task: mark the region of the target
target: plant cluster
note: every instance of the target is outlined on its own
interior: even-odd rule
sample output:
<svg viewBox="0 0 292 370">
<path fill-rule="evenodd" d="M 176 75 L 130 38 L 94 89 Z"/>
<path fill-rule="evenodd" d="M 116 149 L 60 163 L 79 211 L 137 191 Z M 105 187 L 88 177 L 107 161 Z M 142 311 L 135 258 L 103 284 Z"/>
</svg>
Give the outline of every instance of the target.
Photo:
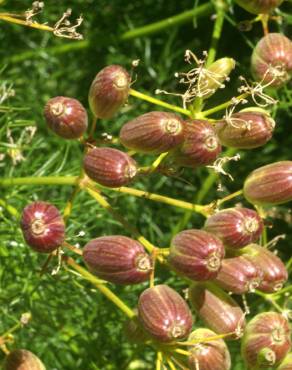
<svg viewBox="0 0 292 370">
<path fill-rule="evenodd" d="M 277 241 L 268 242 L 265 221 L 269 207 L 290 202 L 292 198 L 292 161 L 286 160 L 270 163 L 255 169 L 244 179 L 242 189 L 207 204 L 196 204 L 130 187 L 136 180 L 155 175 L 177 177 L 185 167 L 195 170 L 206 165 L 217 173 L 233 178 L 223 166 L 230 160 L 238 160 L 236 149 L 248 150 L 264 146 L 272 137 L 277 125 L 268 108 L 276 104 L 272 90 L 288 84 L 292 71 L 292 42 L 281 33 L 268 33 L 268 22 L 270 14 L 282 1 L 237 0 L 238 5 L 254 14 L 263 25 L 264 35 L 257 44 L 251 57 L 252 82 L 241 76 L 238 96 L 231 97 L 227 102 L 204 110 L 205 103 L 217 90 L 225 87 L 236 64 L 235 60 L 225 57 L 216 60 L 216 40 L 220 35 L 225 12 L 225 4 L 216 1 L 216 17 L 211 48 L 200 59 L 188 49 L 185 54 L 186 62 L 192 65 L 189 71 L 175 74 L 185 91 L 177 93 L 158 90 L 157 92 L 177 96 L 182 100 L 182 108 L 133 90 L 135 61 L 131 73 L 119 65 L 109 65 L 97 73 L 90 87 L 88 99 L 93 120 L 90 126 L 86 108 L 74 97 L 56 96 L 49 99 L 44 108 L 44 118 L 49 130 L 64 140 L 78 140 L 83 147 L 84 154 L 79 176 L 0 178 L 1 187 L 29 184 L 54 184 L 75 186 L 63 213 L 54 205 L 54 199 L 46 199 L 30 202 L 22 211 L 20 225 L 25 242 L 36 252 L 49 254 L 41 273 L 46 273 L 50 261 L 58 259 L 53 275 L 63 268 L 73 270 L 91 283 L 127 316 L 124 331 L 128 340 L 141 346 L 149 346 L 157 353 L 153 369 L 231 370 L 233 359 L 227 346 L 231 341 L 240 341 L 242 358 L 247 369 L 267 369 L 288 370 L 292 368 L 290 319 L 292 314 L 281 303 L 290 286 L 285 287 L 291 262 L 286 265 L 271 249 Z M 175 234 L 167 247 L 156 246 L 143 236 L 136 227 L 127 221 L 126 216 L 112 206 L 104 194 L 105 189 L 151 200 L 190 210 L 203 216 L 205 221 L 201 228 L 185 229 Z M 86 192 L 130 233 L 131 237 L 124 235 L 103 235 L 88 241 L 82 249 L 68 243 L 66 234 L 75 197 L 81 191 Z M 107 133 L 97 140 L 95 133 L 99 120 L 112 120 L 128 100 L 130 96 L 153 103 L 162 110 L 149 111 L 125 123 L 117 138 Z M 26 349 L 9 350 L 11 329 L 0 337 L 0 346 L 7 355 L 4 366 L 6 370 L 44 370 L 45 366 L 36 355 Z M 137 306 L 131 309 L 111 288 L 111 284 L 132 285 L 150 282 L 137 299 Z M 164 282 L 156 283 L 158 266 L 162 266 L 185 286 L 184 296 Z M 246 297 L 252 294 L 270 302 L 274 310 L 260 313 L 252 317 Z M 241 195 L 253 208 L 242 206 L 224 207 L 225 203 Z M 25 22 L 29 23 L 42 7 L 40 2 L 35 2 L 31 13 L 26 12 Z M 156 158 L 147 166 L 139 164 L 135 154 L 145 156 L 152 155 Z M 230 156 L 222 154 L 222 147 L 232 148 Z M 223 111 L 221 117 L 212 118 L 218 113 Z"/>
</svg>

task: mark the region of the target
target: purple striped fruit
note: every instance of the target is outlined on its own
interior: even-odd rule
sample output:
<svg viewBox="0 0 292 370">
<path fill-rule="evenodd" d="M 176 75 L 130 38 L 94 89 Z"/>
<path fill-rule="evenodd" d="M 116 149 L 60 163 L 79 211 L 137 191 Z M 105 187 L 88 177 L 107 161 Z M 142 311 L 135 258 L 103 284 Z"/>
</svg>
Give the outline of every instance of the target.
<svg viewBox="0 0 292 370">
<path fill-rule="evenodd" d="M 266 248 L 260 246 L 255 244 L 252 244 L 241 250 L 242 255 L 247 258 L 251 261 L 263 272 L 263 276 L 262 280 L 259 285 L 258 289 L 264 292 L 269 293 L 274 293 L 282 288 L 283 284 L 287 281 L 288 277 L 288 273 L 285 266 L 280 258 Z"/>
<path fill-rule="evenodd" d="M 248 259 L 242 256 L 239 256 L 231 258 L 225 259 L 222 262 L 222 266 L 215 280 L 216 284 L 217 284 L 223 289 L 229 292 L 237 294 L 244 294 L 249 292 L 253 292 L 257 288 L 258 288 L 263 278 L 263 274 L 262 270 L 257 267 L 258 266 Z"/>
<path fill-rule="evenodd" d="M 185 230 L 176 235 L 172 240 L 168 260 L 169 264 L 179 273 L 193 280 L 205 280 L 214 279 L 217 275 L 221 267 L 221 262 L 224 257 L 225 253 L 224 247 L 222 243 L 218 238 L 207 232 L 200 230 L 190 229 L 192 230 Z"/>
<path fill-rule="evenodd" d="M 268 142 L 272 137 L 275 126 L 275 121 L 267 114 L 254 111 L 245 111 L 243 112 L 235 113 L 228 118 L 217 122 L 215 128 L 221 144 L 225 146 L 241 149 L 250 149 L 262 146 Z"/>
<path fill-rule="evenodd" d="M 120 187 L 129 184 L 137 174 L 137 162 L 127 154 L 119 150 L 111 148 L 98 148 L 96 147 L 89 150 L 85 156 L 83 165 L 85 172 L 89 178 L 104 186 L 111 187 Z"/>
<path fill-rule="evenodd" d="M 53 205 L 47 202 L 37 201 L 28 205 L 23 209 L 20 224 L 24 238 L 27 244 L 34 250 L 41 253 L 50 253 L 63 244 L 65 237 L 65 226 L 64 221 L 58 209 Z"/>
<path fill-rule="evenodd" d="M 246 199 L 251 203 L 259 205 L 275 205 L 288 202 L 292 200 L 292 161 L 280 161 L 258 168 L 250 173 L 244 182 L 243 193 Z"/>
<path fill-rule="evenodd" d="M 189 290 L 189 298 L 191 303 L 199 317 L 200 317 L 207 327 L 219 334 L 231 334 L 225 339 L 237 339 L 242 335 L 245 324 L 245 315 L 240 307 L 228 294 L 218 287 L 209 283 L 193 283 Z"/>
<path fill-rule="evenodd" d="M 199 328 L 192 332 L 188 338 L 188 342 L 194 341 L 192 342 L 196 343 L 188 348 L 188 349 L 191 354 L 188 359 L 189 366 L 190 370 L 227 370 L 231 369 L 231 361 L 230 354 L 228 348 L 223 339 L 213 339 L 217 334 L 209 329 L 203 328 Z M 211 339 L 208 343 L 207 339 L 209 338 Z"/>
<path fill-rule="evenodd" d="M 280 313 L 272 312 L 264 312 L 257 315 L 247 324 L 241 344 L 242 354 L 246 364 L 250 368 L 259 368 L 259 369 L 277 365 L 281 361 L 282 361 L 290 349 L 291 347 L 291 340 L 290 338 L 291 334 L 288 321 Z"/>
<path fill-rule="evenodd" d="M 172 342 L 186 337 L 190 333 L 193 322 L 191 311 L 182 297 L 174 290 L 166 285 L 158 285 L 147 289 L 140 295 L 138 305 L 138 313 L 140 321 L 147 332 L 155 339 L 162 342 Z"/>
<path fill-rule="evenodd" d="M 131 79 L 127 71 L 122 67 L 118 65 L 111 65 L 102 69 L 96 76 L 91 85 L 89 92 L 89 103 L 91 110 L 96 117 L 107 119 L 113 117 L 118 110 L 125 104 L 128 98 L 130 87 Z"/>
<path fill-rule="evenodd" d="M 247 11 L 253 14 L 260 14 L 265 13 L 263 14 L 269 13 L 275 9 L 276 7 L 280 6 L 283 1 L 284 0 L 235 0 L 238 5 Z"/>
<path fill-rule="evenodd" d="M 44 114 L 47 124 L 51 130 L 61 137 L 67 139 L 76 139 L 81 137 L 85 132 L 87 128 L 88 124 L 88 120 L 87 113 L 85 109 L 81 103 L 77 100 L 69 97 L 58 96 L 49 100 L 46 104 L 44 110 Z"/>
<path fill-rule="evenodd" d="M 185 122 L 185 138 L 183 143 L 178 149 L 173 152 L 172 158 L 175 164 L 183 166 L 191 167 L 195 167 L 212 164 L 220 153 L 221 151 L 221 146 L 219 142 L 218 138 L 212 125 L 208 121 L 202 120 L 192 120 Z"/>
<path fill-rule="evenodd" d="M 18 349 L 11 351 L 7 356 L 4 365 L 4 370 L 47 370 L 42 362 L 36 355 L 29 351 L 24 349 Z"/>
<path fill-rule="evenodd" d="M 163 152 L 166 152 L 180 144 L 181 144 L 184 138 L 184 121 L 177 115 L 172 113 L 162 112 L 157 112 L 153 111 L 142 115 L 126 123 L 122 128 L 119 135 L 121 143 L 126 147 L 142 153 L 148 153 L 159 154 Z"/>
<path fill-rule="evenodd" d="M 277 368 L 276 370 L 292 370 L 292 353 L 289 353 L 280 364 Z"/>
<path fill-rule="evenodd" d="M 223 244 L 227 247 L 235 249 L 238 249 L 258 240 L 263 230 L 263 223 L 257 212 L 247 208 L 238 207 L 234 208 L 226 209 L 218 212 L 207 218 L 203 229 L 213 234 L 222 240 Z"/>
<path fill-rule="evenodd" d="M 136 284 L 146 281 L 149 277 L 152 269 L 152 265 L 150 257 L 144 250 L 143 246 L 137 241 L 127 237 L 118 235 L 114 235 L 112 236 L 105 236 L 94 239 L 87 243 L 83 251 L 83 258 L 90 271 L 94 274 L 103 279 L 116 284 Z"/>
<path fill-rule="evenodd" d="M 255 79 L 259 81 L 264 79 L 264 83 L 274 87 L 278 87 L 283 85 L 291 78 L 292 68 L 292 41 L 281 33 L 269 33 L 259 41 L 254 49 L 251 59 L 251 69 Z"/>
</svg>

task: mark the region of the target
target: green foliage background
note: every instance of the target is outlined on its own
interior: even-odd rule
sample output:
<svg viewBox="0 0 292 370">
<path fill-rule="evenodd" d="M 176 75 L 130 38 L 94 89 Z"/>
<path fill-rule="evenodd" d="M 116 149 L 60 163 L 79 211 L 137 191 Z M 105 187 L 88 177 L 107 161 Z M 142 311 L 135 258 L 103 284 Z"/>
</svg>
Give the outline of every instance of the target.
<svg viewBox="0 0 292 370">
<path fill-rule="evenodd" d="M 5 105 L 24 109 L 0 113 L 0 152 L 6 156 L 0 162 L 0 177 L 64 175 L 78 175 L 82 156 L 82 147 L 77 143 L 60 139 L 47 130 L 42 113 L 45 102 L 53 96 L 62 95 L 78 98 L 87 108 L 88 89 L 95 74 L 107 64 L 120 64 L 129 70 L 133 59 L 141 59 L 135 88 L 153 95 L 156 87 L 172 91 L 179 89 L 174 72 L 185 70 L 184 51 L 189 48 L 200 57 L 203 50 L 207 50 L 210 44 L 213 20 L 209 16 L 145 37 L 124 41 L 119 38 L 125 31 L 171 16 L 195 6 L 193 0 L 178 1 L 160 0 L 98 0 L 73 0 L 69 1 L 47 1 L 44 11 L 39 20 L 52 24 L 70 6 L 75 17 L 82 13 L 85 19 L 82 28 L 85 42 L 77 43 L 80 47 L 76 50 L 75 41 L 57 38 L 49 33 L 0 22 L 0 83 L 12 84 L 15 91 L 15 97 L 9 99 Z M 3 200 L 20 211 L 27 203 L 38 199 L 52 202 L 62 210 L 72 191 L 71 187 L 51 186 L 22 186 L 1 189 L 0 234 L 0 334 L 14 325 L 23 312 L 31 311 L 33 319 L 29 325 L 16 333 L 10 348 L 26 348 L 38 354 L 50 370 L 82 369 L 87 370 L 136 369 L 154 369 L 154 355 L 151 349 L 136 347 L 128 343 L 122 333 L 124 316 L 88 283 L 63 269 L 54 277 L 48 273 L 40 277 L 39 271 L 46 258 L 31 251 L 23 241 L 17 218 L 12 216 L 3 205 Z M 240 153 L 242 160 L 230 164 L 229 169 L 235 179 L 234 183 L 220 177 L 224 192 L 216 192 L 217 180 L 206 193 L 203 204 L 241 188 L 244 178 L 254 168 L 275 161 L 291 158 L 292 137 L 291 133 L 292 95 L 289 86 L 272 93 L 281 103 L 272 111 L 277 123 L 274 137 L 265 147 Z M 155 245 L 168 246 L 172 235 L 181 228 L 202 227 L 203 219 L 194 213 L 183 224 L 184 212 L 168 206 L 107 191 L 108 200 Z M 239 85 L 237 77 L 242 74 L 250 78 L 249 61 L 253 46 L 262 35 L 261 25 L 256 24 L 250 32 L 240 33 L 235 25 L 240 21 L 253 18 L 235 5 L 234 11 L 227 14 L 222 36 L 219 42 L 218 57 L 230 56 L 237 60 L 237 67 L 228 86 L 211 98 L 209 107 L 234 96 Z M 82 246 L 94 236 L 128 233 L 85 193 L 78 193 L 67 229 L 68 240 L 73 244 L 78 243 Z M 193 202 L 201 191 L 206 189 L 207 169 L 185 171 L 177 178 L 168 178 L 155 175 L 139 180 L 135 187 Z M 96 136 L 104 132 L 117 135 L 122 124 L 138 115 L 157 108 L 131 97 L 128 104 L 114 119 L 99 121 Z M 286 240 L 278 242 L 279 253 L 286 261 L 291 255 L 291 219 L 289 206 L 277 207 L 274 213 L 273 228 L 269 230 L 269 238 L 284 233 L 288 234 Z M 16 143 L 26 126 L 37 126 L 37 132 L 30 144 L 20 144 L 25 161 L 14 165 L 8 153 L 12 147 L 7 137 L 8 128 Z M 136 305 L 138 295 L 147 285 L 143 284 L 136 287 L 112 287 L 131 307 Z M 157 274 L 157 282 L 167 282 L 181 293 L 187 286 L 161 267 Z M 30 7 L 31 1 L 0 1 L 0 12 L 19 12 Z M 248 298 L 252 314 L 270 309 L 269 305 L 252 296 Z M 240 357 L 238 343 L 231 343 L 234 362 L 232 370 L 244 369 Z M 282 24 L 272 23 L 271 29 L 291 35 L 291 16 Z M 151 163 L 152 157 L 136 156 L 140 164 Z M 167 101 L 180 104 L 177 98 L 165 97 Z M 289 13 L 289 4 L 284 4 L 281 11 Z M 77 236 L 82 231 L 86 232 L 84 236 Z M 50 268 L 56 265 L 55 260 Z"/>
</svg>

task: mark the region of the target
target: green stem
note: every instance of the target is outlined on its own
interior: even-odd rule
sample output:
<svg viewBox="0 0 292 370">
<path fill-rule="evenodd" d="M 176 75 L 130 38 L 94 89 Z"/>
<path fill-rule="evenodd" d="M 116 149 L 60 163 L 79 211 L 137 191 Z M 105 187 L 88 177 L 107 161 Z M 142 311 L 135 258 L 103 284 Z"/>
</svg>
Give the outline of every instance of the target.
<svg viewBox="0 0 292 370">
<path fill-rule="evenodd" d="M 128 230 L 132 233 L 135 237 L 146 249 L 149 253 L 152 253 L 154 249 L 155 251 L 155 246 L 150 243 L 147 239 L 143 237 L 135 227 L 131 225 L 116 211 L 115 211 L 102 195 L 95 189 L 90 187 L 87 185 L 85 189 L 100 205 L 104 208 L 118 221 Z"/>
<path fill-rule="evenodd" d="M 215 2 L 216 12 L 216 18 L 213 30 L 211 45 L 209 49 L 208 54 L 206 65 L 207 67 L 211 65 L 214 61 L 216 57 L 217 51 L 218 42 L 220 38 L 222 31 L 224 21 L 225 11 L 225 5 L 222 0 L 218 0 Z"/>
<path fill-rule="evenodd" d="M 164 107 L 171 110 L 185 115 L 190 117 L 191 116 L 191 112 L 189 110 L 170 104 L 140 92 L 133 89 L 130 89 L 129 94 L 139 99 L 144 100 L 156 105 Z"/>
<path fill-rule="evenodd" d="M 149 35 L 177 25 L 183 24 L 189 21 L 192 21 L 194 17 L 200 17 L 207 16 L 211 14 L 214 8 L 212 2 L 208 2 L 193 9 L 185 11 L 179 14 L 151 24 L 130 30 L 121 35 L 120 40 L 127 40 L 135 38 Z"/>
<path fill-rule="evenodd" d="M 127 187 L 113 188 L 107 188 L 100 185 L 91 181 L 87 180 L 87 183 L 91 186 L 95 186 L 101 189 L 108 190 L 116 192 L 128 194 L 137 197 L 148 199 L 157 202 L 163 203 L 190 211 L 199 213 L 205 216 L 208 215 L 208 206 L 193 204 L 185 201 L 179 200 L 161 195 Z M 45 177 L 30 177 L 10 178 L 6 178 L 0 179 L 0 186 L 7 187 L 17 185 L 77 185 L 79 180 L 79 176 L 70 176 L 66 177 L 58 176 L 51 176 Z"/>
<path fill-rule="evenodd" d="M 9 186 L 20 185 L 77 185 L 79 177 L 77 176 L 50 176 L 46 177 L 28 177 L 8 178 L 4 178 L 0 179 L 0 186 L 9 187 Z"/>
<path fill-rule="evenodd" d="M 234 104 L 233 97 L 233 99 L 231 99 L 226 102 L 216 106 L 215 107 L 208 110 L 204 111 L 201 112 L 201 117 L 206 117 L 221 110 L 223 110 Z M 240 95 L 234 98 L 237 100 L 239 100 L 244 99 L 250 95 L 247 93 L 245 93 Z"/>
<path fill-rule="evenodd" d="M 94 276 L 85 269 L 76 263 L 72 258 L 68 257 L 65 258 L 66 263 L 79 273 L 83 278 L 87 280 L 91 283 L 103 294 L 111 301 L 123 312 L 130 318 L 133 318 L 135 315 L 134 311 L 131 309 L 117 296 L 107 287 L 103 284 Z"/>
</svg>

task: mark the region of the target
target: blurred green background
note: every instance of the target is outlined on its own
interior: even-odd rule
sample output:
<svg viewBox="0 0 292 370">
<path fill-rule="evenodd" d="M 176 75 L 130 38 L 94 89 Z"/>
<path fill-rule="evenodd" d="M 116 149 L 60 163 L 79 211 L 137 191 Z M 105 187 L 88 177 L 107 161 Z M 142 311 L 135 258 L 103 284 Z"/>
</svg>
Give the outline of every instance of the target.
<svg viewBox="0 0 292 370">
<path fill-rule="evenodd" d="M 163 0 L 97 0 L 74 0 L 70 1 L 46 1 L 44 12 L 36 19 L 53 24 L 67 8 L 72 8 L 72 19 L 83 13 L 84 22 L 80 29 L 85 38 L 83 42 L 58 38 L 49 33 L 0 21 L 0 87 L 13 88 L 15 95 L 0 105 L 0 177 L 64 175 L 78 175 L 82 156 L 82 148 L 78 143 L 61 140 L 46 128 L 42 113 L 44 105 L 49 98 L 59 95 L 75 97 L 88 107 L 87 97 L 90 84 L 96 73 L 107 64 L 121 64 L 130 71 L 132 60 L 140 59 L 140 64 L 136 71 L 137 77 L 134 88 L 154 96 L 155 88 L 176 92 L 179 88 L 173 73 L 186 70 L 184 51 L 190 48 L 199 58 L 210 47 L 214 10 L 204 16 L 148 36 L 123 40 L 124 32 L 194 8 L 204 2 Z M 51 186 L 19 186 L 1 189 L 0 228 L 0 335 L 16 323 L 23 312 L 32 312 L 32 320 L 29 325 L 16 333 L 10 348 L 25 348 L 37 353 L 49 370 L 69 370 L 154 369 L 154 357 L 152 349 L 136 347 L 127 342 L 122 331 L 124 316 L 88 283 L 63 269 L 54 277 L 48 273 L 40 277 L 39 272 L 46 258 L 31 251 L 23 241 L 17 218 L 12 216 L 3 205 L 5 201 L 20 212 L 27 203 L 38 199 L 52 202 L 62 210 L 72 191 L 71 187 Z M 271 110 L 277 124 L 274 137 L 265 147 L 249 151 L 239 151 L 242 160 L 230 163 L 229 170 L 235 179 L 232 183 L 228 178 L 213 176 L 208 169 L 186 170 L 176 177 L 171 178 L 155 175 L 139 180 L 133 187 L 190 201 L 200 197 L 202 202 L 206 203 L 241 188 L 244 179 L 251 170 L 268 163 L 291 158 L 292 136 L 292 93 L 288 86 L 272 94 L 281 102 Z M 182 228 L 202 227 L 203 218 L 193 213 L 190 218 L 181 210 L 164 205 L 107 191 L 108 200 L 154 244 L 164 247 L 168 246 L 172 235 Z M 238 76 L 243 75 L 250 78 L 249 65 L 252 49 L 262 34 L 261 26 L 257 22 L 250 32 L 240 32 L 236 24 L 253 17 L 235 5 L 229 3 L 230 9 L 226 14 L 222 36 L 219 41 L 217 57 L 230 56 L 238 62 L 227 88 L 216 93 L 206 105 L 211 107 L 234 96 L 239 85 Z M 128 233 L 87 195 L 81 192 L 77 196 L 67 228 L 68 242 L 82 246 L 94 236 Z M 272 210 L 269 219 L 274 226 L 268 230 L 269 239 L 280 234 L 288 234 L 286 240 L 281 240 L 276 247 L 285 261 L 291 256 L 291 216 L 288 204 Z M 99 121 L 95 135 L 99 136 L 104 132 L 117 135 L 122 124 L 140 114 L 159 108 L 130 97 L 128 104 L 114 119 Z M 138 295 L 148 284 L 143 284 L 136 287 L 110 287 L 131 306 L 135 307 Z M 186 285 L 166 270 L 159 267 L 156 282 L 166 282 L 182 293 Z M 18 13 L 30 7 L 31 1 L 0 1 L 0 11 Z M 269 305 L 253 296 L 247 296 L 252 315 L 260 311 L 270 309 Z M 234 370 L 243 369 L 238 343 L 231 343 Z M 281 24 L 271 23 L 271 30 L 284 32 L 289 37 L 292 22 L 290 16 Z M 137 159 L 140 164 L 150 164 L 154 157 L 138 155 Z M 206 180 L 215 179 L 205 195 L 200 192 Z M 179 98 L 162 96 L 166 101 L 181 105 Z M 280 11 L 290 13 L 289 4 L 284 3 Z M 31 141 L 29 126 L 37 129 Z M 22 159 L 15 163 L 17 151 L 21 150 Z M 223 192 L 216 191 L 219 181 L 223 187 Z M 49 271 L 57 265 L 54 260 Z M 242 198 L 235 200 L 246 204 Z M 2 106 L 10 107 L 7 112 Z"/>
</svg>

